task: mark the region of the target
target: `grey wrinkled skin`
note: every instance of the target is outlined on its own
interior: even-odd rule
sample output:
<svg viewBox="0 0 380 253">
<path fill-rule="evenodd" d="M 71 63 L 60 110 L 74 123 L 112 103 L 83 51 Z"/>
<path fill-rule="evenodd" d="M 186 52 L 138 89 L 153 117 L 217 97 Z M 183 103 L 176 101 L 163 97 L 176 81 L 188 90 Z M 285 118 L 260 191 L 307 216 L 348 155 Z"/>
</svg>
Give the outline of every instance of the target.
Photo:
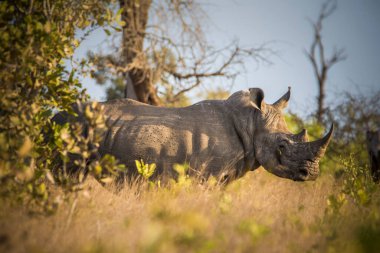
<svg viewBox="0 0 380 253">
<path fill-rule="evenodd" d="M 176 163 L 189 163 L 190 169 L 189 174 L 203 178 L 213 176 L 223 183 L 243 176 L 247 172 L 262 166 L 270 172 L 278 176 L 300 181 L 315 180 L 319 172 L 319 160 L 323 155 L 331 137 L 332 129 L 323 139 L 313 142 L 308 142 L 307 134 L 305 130 L 295 135 L 289 132 L 281 110 L 286 106 L 290 96 L 290 90 L 274 104 L 267 104 L 263 101 L 264 95 L 263 91 L 255 87 L 248 90 L 238 91 L 225 100 L 206 100 L 184 108 L 174 108 L 156 107 L 144 104 L 128 99 L 122 99 L 104 102 L 105 114 L 108 118 L 111 126 L 105 135 L 104 140 L 99 149 L 100 155 L 109 154 L 114 155 L 119 161 L 127 166 L 129 177 L 136 175 L 135 160 L 143 159 L 147 163 L 157 163 L 157 169 L 153 177 L 157 179 L 177 176 L 172 167 Z"/>
</svg>

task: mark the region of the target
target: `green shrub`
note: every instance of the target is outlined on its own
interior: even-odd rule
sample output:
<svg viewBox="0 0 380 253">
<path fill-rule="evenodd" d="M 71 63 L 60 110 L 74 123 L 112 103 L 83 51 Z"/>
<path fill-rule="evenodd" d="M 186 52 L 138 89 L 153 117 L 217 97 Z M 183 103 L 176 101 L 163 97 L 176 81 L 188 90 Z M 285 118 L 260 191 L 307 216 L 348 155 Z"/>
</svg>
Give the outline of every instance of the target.
<svg viewBox="0 0 380 253">
<path fill-rule="evenodd" d="M 78 124 L 59 126 L 51 122 L 52 115 L 58 110 L 74 114 L 72 105 L 78 101 L 84 102 L 87 98 L 79 82 L 75 77 L 76 69 L 69 70 L 66 66 L 72 59 L 73 52 L 81 42 L 74 37 L 77 29 L 88 29 L 101 25 L 113 23 L 113 16 L 109 8 L 110 0 L 96 1 L 87 0 L 79 1 L 64 0 L 48 1 L 43 0 L 29 1 L 24 0 L 18 1 L 9 0 L 0 2 L 0 109 L 0 195 L 5 196 L 16 195 L 22 199 L 26 197 L 41 203 L 47 203 L 49 196 L 49 189 L 46 185 L 47 181 L 56 182 L 52 174 L 58 160 L 63 160 L 63 167 L 68 161 L 68 153 L 80 154 L 80 158 L 73 161 L 80 167 L 84 167 L 94 150 L 88 146 L 91 141 L 95 149 L 99 139 L 99 133 L 94 133 L 86 139 L 79 134 L 83 127 Z M 93 104 L 84 107 L 87 123 L 92 130 L 105 128 L 100 106 Z M 110 168 L 109 164 L 116 164 L 108 156 L 90 166 L 90 171 L 97 175 L 99 168 Z M 64 182 L 63 173 L 58 177 L 58 181 Z"/>
</svg>

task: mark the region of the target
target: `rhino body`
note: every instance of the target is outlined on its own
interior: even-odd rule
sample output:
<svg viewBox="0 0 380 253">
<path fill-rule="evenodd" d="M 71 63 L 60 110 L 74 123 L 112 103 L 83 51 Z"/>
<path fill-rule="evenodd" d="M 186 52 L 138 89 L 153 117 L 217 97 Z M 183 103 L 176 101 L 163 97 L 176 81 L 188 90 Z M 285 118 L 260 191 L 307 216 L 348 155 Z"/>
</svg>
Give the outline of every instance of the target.
<svg viewBox="0 0 380 253">
<path fill-rule="evenodd" d="M 128 167 L 129 176 L 136 175 L 135 160 L 143 159 L 147 163 L 157 163 L 157 169 L 153 177 L 160 178 L 175 177 L 176 173 L 173 169 L 173 165 L 177 163 L 182 164 L 187 163 L 190 167 L 189 174 L 206 178 L 212 175 L 220 181 L 227 182 L 240 177 L 250 170 L 254 170 L 261 166 L 278 176 L 298 180 L 314 180 L 318 174 L 319 170 L 318 162 L 325 150 L 331 137 L 332 130 L 321 140 L 314 142 L 307 142 L 306 130 L 296 135 L 290 133 L 283 118 L 282 110 L 286 105 L 290 96 L 290 90 L 274 104 L 270 105 L 263 101 L 264 95 L 263 91 L 257 87 L 235 93 L 225 100 L 206 100 L 184 108 L 170 108 L 150 106 L 130 99 L 120 99 L 102 103 L 104 107 L 104 112 L 110 123 L 110 129 L 104 134 L 104 139 L 99 149 L 100 155 L 111 154 Z"/>
<path fill-rule="evenodd" d="M 99 151 L 103 155 L 107 153 L 115 156 L 129 168 L 133 168 L 136 160 L 142 159 L 148 163 L 157 163 L 157 175 L 174 176 L 172 168 L 175 163 L 182 164 L 187 162 L 190 166 L 190 173 L 207 177 L 211 175 L 218 177 L 239 177 L 245 174 L 248 170 L 257 168 L 259 164 L 255 163 L 252 138 L 247 131 L 255 117 L 255 111 L 250 112 L 242 105 L 238 105 L 228 100 L 204 101 L 185 108 L 167 108 L 150 106 L 128 99 L 124 99 L 104 103 L 105 114 L 110 116 L 112 126 L 107 134 Z"/>
</svg>

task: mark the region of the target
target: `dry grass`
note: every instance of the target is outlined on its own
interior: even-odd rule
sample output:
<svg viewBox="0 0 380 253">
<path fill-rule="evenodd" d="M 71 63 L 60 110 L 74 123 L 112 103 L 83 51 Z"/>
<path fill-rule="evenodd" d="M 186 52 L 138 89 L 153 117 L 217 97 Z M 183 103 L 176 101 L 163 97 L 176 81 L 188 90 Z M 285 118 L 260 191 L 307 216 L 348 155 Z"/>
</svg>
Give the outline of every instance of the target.
<svg viewBox="0 0 380 253">
<path fill-rule="evenodd" d="M 189 188 L 174 186 L 170 188 L 152 189 L 133 187 L 127 187 L 118 194 L 114 194 L 101 186 L 94 180 L 87 180 L 88 190 L 79 193 L 78 198 L 62 206 L 56 215 L 48 216 L 29 216 L 24 209 L 6 206 L 0 207 L 0 251 L 9 252 L 254 252 L 316 252 L 328 250 L 327 238 L 318 222 L 322 221 L 327 205 L 327 199 L 334 189 L 334 179 L 327 175 L 320 177 L 317 181 L 302 183 L 281 179 L 271 175 L 260 168 L 223 189 L 213 186 L 192 184 Z M 342 248 L 355 252 L 361 250 L 353 243 Z"/>
</svg>

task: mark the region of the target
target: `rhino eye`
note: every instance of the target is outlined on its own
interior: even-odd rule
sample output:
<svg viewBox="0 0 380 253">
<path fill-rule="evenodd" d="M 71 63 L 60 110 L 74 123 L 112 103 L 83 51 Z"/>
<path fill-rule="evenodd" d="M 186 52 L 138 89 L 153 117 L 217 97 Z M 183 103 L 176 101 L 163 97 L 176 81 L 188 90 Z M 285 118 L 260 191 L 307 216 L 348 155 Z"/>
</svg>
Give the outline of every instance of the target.
<svg viewBox="0 0 380 253">
<path fill-rule="evenodd" d="M 285 145 L 280 143 L 277 148 L 276 157 L 278 161 L 279 164 L 282 164 L 282 157 L 286 149 L 286 146 Z"/>
<path fill-rule="evenodd" d="M 286 140 L 282 140 L 279 144 L 279 149 L 285 150 L 286 149 L 288 145 L 288 141 Z"/>
<path fill-rule="evenodd" d="M 281 155 L 286 151 L 288 144 L 289 143 L 285 140 L 283 140 L 279 143 L 278 148 L 277 150 L 279 155 Z"/>
</svg>

